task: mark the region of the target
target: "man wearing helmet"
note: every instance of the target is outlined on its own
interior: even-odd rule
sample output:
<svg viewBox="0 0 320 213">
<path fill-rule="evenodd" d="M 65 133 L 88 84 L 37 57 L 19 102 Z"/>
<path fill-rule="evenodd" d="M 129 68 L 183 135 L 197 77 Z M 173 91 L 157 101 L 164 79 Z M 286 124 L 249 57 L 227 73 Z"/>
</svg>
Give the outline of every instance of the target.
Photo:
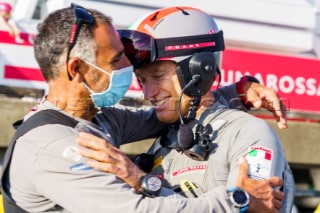
<svg viewBox="0 0 320 213">
<path fill-rule="evenodd" d="M 130 47 L 135 46 L 136 51 L 125 51 L 135 68 L 135 73 L 142 87 L 145 98 L 151 102 L 156 110 L 158 119 L 163 122 L 170 124 L 167 133 L 159 138 L 153 145 L 149 152 L 154 158 L 152 167 L 145 169 L 152 174 L 162 178 L 165 185 L 174 189 L 184 195 L 190 197 L 197 197 L 203 193 L 222 185 L 233 191 L 236 184 L 238 175 L 239 159 L 246 157 L 250 166 L 249 175 L 256 179 L 264 179 L 276 176 L 284 178 L 285 198 L 282 209 L 280 200 L 275 203 L 277 209 L 285 213 L 290 212 L 293 203 L 294 189 L 294 183 L 292 174 L 286 159 L 279 139 L 273 130 L 262 120 L 242 112 L 235 110 L 228 109 L 218 91 L 215 95 L 209 90 L 219 72 L 221 64 L 221 52 L 224 48 L 223 37 L 214 20 L 207 14 L 197 9 L 188 7 L 170 7 L 153 12 L 139 20 L 128 29 L 119 31 L 120 37 L 133 40 Z M 93 165 L 97 168 L 111 172 L 102 167 L 103 162 L 107 164 L 111 162 L 88 152 L 84 156 L 101 161 Z M 246 212 L 247 206 L 237 206 L 236 200 L 233 205 L 239 207 L 241 212 Z M 138 56 L 139 51 L 150 52 L 143 57 Z M 265 212 L 262 208 L 260 212 Z"/>
<path fill-rule="evenodd" d="M 5 2 L 1 2 L 0 5 L 0 27 L 5 28 L 3 29 L 7 30 L 10 35 L 15 37 L 15 41 L 18 43 L 23 43 L 24 41 L 20 36 L 20 31 L 17 25 L 14 20 L 10 19 L 11 13 L 12 8 L 10 4 Z"/>
</svg>

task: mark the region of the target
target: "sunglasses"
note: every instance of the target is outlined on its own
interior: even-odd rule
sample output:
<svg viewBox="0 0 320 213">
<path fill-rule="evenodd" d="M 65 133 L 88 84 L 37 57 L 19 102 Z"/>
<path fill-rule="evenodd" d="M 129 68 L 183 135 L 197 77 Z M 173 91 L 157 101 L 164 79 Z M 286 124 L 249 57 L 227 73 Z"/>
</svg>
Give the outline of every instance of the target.
<svg viewBox="0 0 320 213">
<path fill-rule="evenodd" d="M 72 29 L 69 41 L 68 51 L 67 54 L 66 63 L 69 80 L 72 80 L 72 78 L 68 70 L 68 63 L 71 51 L 75 45 L 81 28 L 82 24 L 86 24 L 93 25 L 95 20 L 94 21 L 94 17 L 84 8 L 80 6 L 73 3 L 72 2 L 71 7 L 73 10 L 74 19 L 74 23 Z"/>
<path fill-rule="evenodd" d="M 155 39 L 151 36 L 147 34 L 133 30 L 117 30 L 124 47 L 124 51 L 133 66 L 136 68 L 146 65 L 158 59 L 162 59 L 163 60 L 168 59 L 175 57 L 191 55 L 195 53 L 204 52 L 212 52 L 223 51 L 225 47 L 224 42 L 223 36 L 223 32 L 219 31 L 218 33 L 193 36 L 167 38 Z"/>
</svg>

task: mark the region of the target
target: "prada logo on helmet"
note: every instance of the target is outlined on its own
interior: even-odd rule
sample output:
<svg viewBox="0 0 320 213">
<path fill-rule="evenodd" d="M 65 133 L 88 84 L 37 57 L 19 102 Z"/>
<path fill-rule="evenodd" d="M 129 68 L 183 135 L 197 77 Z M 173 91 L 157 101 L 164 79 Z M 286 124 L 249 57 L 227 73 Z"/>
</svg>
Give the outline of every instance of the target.
<svg viewBox="0 0 320 213">
<path fill-rule="evenodd" d="M 149 35 L 138 31 L 132 30 L 118 30 L 118 32 L 124 47 L 126 55 L 134 67 L 140 67 L 144 65 L 152 62 L 158 59 L 191 55 L 197 52 L 216 52 L 224 50 L 223 32 L 221 30 L 217 33 L 211 34 L 207 34 L 192 36 L 177 37 L 169 38 L 158 38 L 156 39 Z"/>
<path fill-rule="evenodd" d="M 193 49 L 207 47 L 214 46 L 216 45 L 215 42 L 206 42 L 202 43 L 190 44 L 174 45 L 170 46 L 165 46 L 165 50 L 168 51 L 180 50 L 185 49 Z"/>
</svg>

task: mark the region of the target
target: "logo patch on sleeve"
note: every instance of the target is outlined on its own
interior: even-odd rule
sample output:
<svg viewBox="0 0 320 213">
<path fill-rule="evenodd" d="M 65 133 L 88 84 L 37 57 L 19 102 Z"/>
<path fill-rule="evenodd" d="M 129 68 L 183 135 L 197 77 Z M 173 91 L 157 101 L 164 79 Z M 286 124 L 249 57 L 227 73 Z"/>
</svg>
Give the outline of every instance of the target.
<svg viewBox="0 0 320 213">
<path fill-rule="evenodd" d="M 71 166 L 70 165 L 70 170 L 75 171 L 83 171 L 92 170 L 93 168 L 83 163 L 77 163 L 79 164 L 75 164 Z"/>
<path fill-rule="evenodd" d="M 194 165 L 196 166 L 191 166 L 180 169 L 173 172 L 171 176 L 173 177 L 176 176 L 182 175 L 186 175 L 187 172 L 187 174 L 194 173 L 205 172 L 205 171 L 207 167 L 207 165 Z"/>
<path fill-rule="evenodd" d="M 248 153 L 246 157 L 247 163 L 248 161 L 249 169 L 248 174 L 251 178 L 259 180 L 264 179 L 270 178 L 272 166 L 273 156 L 273 150 L 265 147 L 259 146 L 252 146 L 248 148 Z"/>
<path fill-rule="evenodd" d="M 65 149 L 64 149 L 63 153 L 63 157 L 73 161 L 76 162 L 80 161 L 81 157 L 80 152 L 79 154 L 79 149 L 77 147 L 73 146 L 70 146 Z"/>
</svg>

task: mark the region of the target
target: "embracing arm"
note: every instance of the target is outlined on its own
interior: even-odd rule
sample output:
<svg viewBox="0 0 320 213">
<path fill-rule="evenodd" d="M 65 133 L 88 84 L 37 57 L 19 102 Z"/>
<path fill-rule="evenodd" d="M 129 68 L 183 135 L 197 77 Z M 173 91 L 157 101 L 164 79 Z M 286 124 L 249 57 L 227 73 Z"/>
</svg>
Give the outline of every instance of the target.
<svg viewBox="0 0 320 213">
<path fill-rule="evenodd" d="M 219 89 L 219 94 L 223 96 L 227 101 L 230 107 L 234 109 L 238 109 L 244 111 L 246 111 L 252 107 L 257 108 L 261 108 L 266 109 L 273 113 L 274 116 L 280 129 L 287 129 L 286 112 L 285 114 L 286 109 L 285 106 L 274 89 L 270 88 L 254 82 L 249 81 L 245 76 L 238 82 L 234 84 L 220 88 Z"/>
<path fill-rule="evenodd" d="M 124 110 L 116 108 L 112 108 L 102 108 L 102 113 L 97 115 L 96 117 L 99 122 L 99 126 L 103 127 L 103 129 L 109 129 L 109 133 L 113 136 L 114 142 L 117 147 L 124 144 L 154 137 L 158 135 L 166 128 L 167 124 L 162 123 L 158 120 L 154 109 L 146 110 L 138 110 L 134 112 L 129 110 Z M 238 82 L 239 83 L 223 87 L 219 89 L 219 93 L 224 97 L 229 104 L 231 108 L 239 109 L 245 112 L 248 108 L 242 102 L 238 94 L 240 91 L 247 96 L 245 103 L 252 106 L 265 108 L 273 112 L 278 124 L 279 128 L 287 128 L 284 106 L 276 93 L 273 89 L 265 87 L 259 84 L 248 81 L 244 83 Z"/>
<path fill-rule="evenodd" d="M 121 151 L 107 143 L 105 141 L 87 133 L 80 133 L 77 139 L 78 144 L 87 148 L 88 149 L 81 149 L 80 154 L 92 160 L 87 162 L 89 165 L 99 170 L 117 175 L 121 179 L 126 182 L 137 191 L 140 191 L 139 179 L 145 174 L 137 168 L 130 159 L 127 158 Z M 259 181 L 249 178 L 247 174 L 248 172 L 247 164 L 241 162 L 240 169 L 240 173 L 238 176 L 237 182 L 233 186 L 235 185 L 248 191 L 252 197 L 250 202 L 249 209 L 252 212 L 259 212 L 263 206 L 271 212 L 279 208 L 279 201 L 281 203 L 283 196 L 282 192 L 273 190 L 273 187 L 282 185 L 282 179 L 277 177 L 262 181 Z M 226 188 L 221 186 L 205 194 L 205 196 L 213 197 L 214 203 L 213 207 L 219 211 L 224 210 L 223 212 L 231 212 L 226 209 L 233 209 L 226 198 Z"/>
<path fill-rule="evenodd" d="M 170 198 L 159 197 L 155 198 L 148 198 L 136 193 L 131 187 L 112 174 L 100 171 L 92 168 L 86 165 L 87 159 L 83 158 L 79 159 L 69 155 L 61 156 L 69 147 L 77 147 L 77 144 L 69 142 L 75 137 L 67 137 L 62 140 L 58 140 L 52 143 L 38 153 L 38 158 L 35 163 L 34 167 L 36 173 L 35 178 L 36 187 L 37 191 L 47 199 L 67 210 L 71 212 L 112 212 L 116 213 L 129 212 L 160 212 L 158 213 L 176 212 L 236 212 L 228 203 L 225 187 L 220 187 L 208 193 L 203 197 L 197 199 L 177 198 L 170 197 Z M 109 144 L 104 141 L 105 144 Z"/>
<path fill-rule="evenodd" d="M 108 126 L 109 132 L 112 136 L 117 147 L 124 144 L 158 136 L 168 125 L 158 121 L 156 113 L 154 109 L 146 110 L 142 110 L 132 111 L 127 109 L 109 108 L 103 108 L 102 113 L 98 115 L 100 120 L 99 122 L 99 126 L 104 127 Z"/>
</svg>

